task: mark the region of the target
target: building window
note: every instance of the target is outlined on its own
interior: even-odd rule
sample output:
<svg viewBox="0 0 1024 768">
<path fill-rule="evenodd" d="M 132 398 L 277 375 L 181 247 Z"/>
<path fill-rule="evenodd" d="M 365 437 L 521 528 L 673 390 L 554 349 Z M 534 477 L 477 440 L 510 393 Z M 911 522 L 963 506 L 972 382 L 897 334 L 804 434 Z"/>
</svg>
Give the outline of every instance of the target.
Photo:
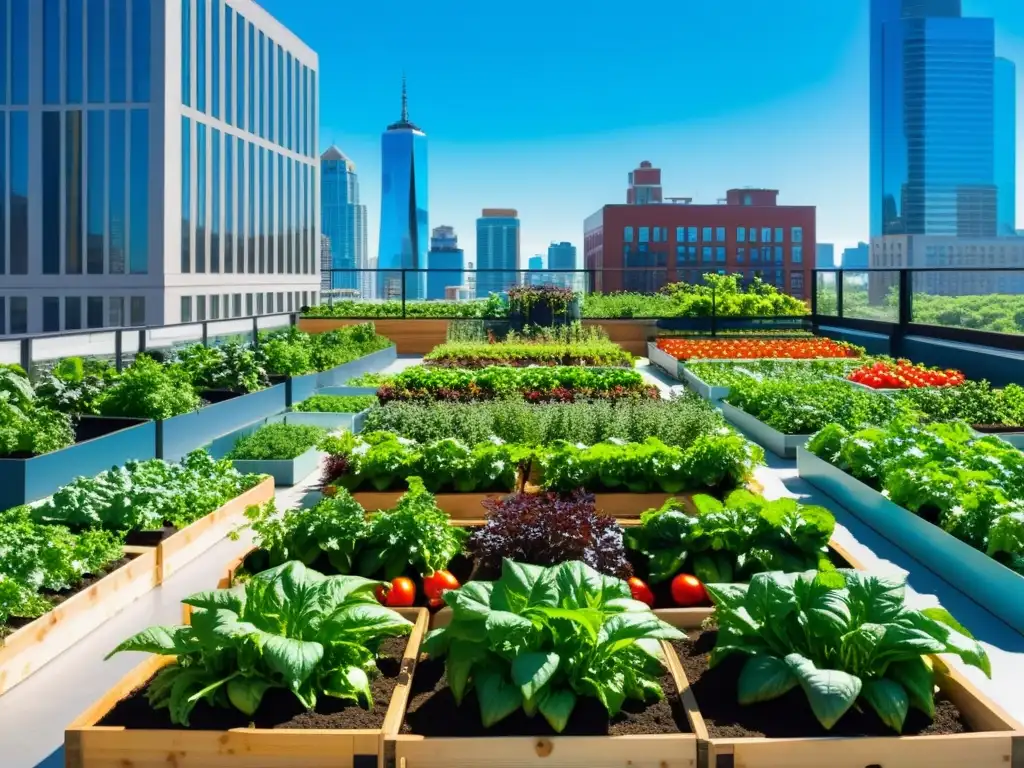
<svg viewBox="0 0 1024 768">
<path fill-rule="evenodd" d="M 803 243 L 803 231 L 802 227 L 791 227 L 791 239 L 792 243 Z"/>
<path fill-rule="evenodd" d="M 776 227 L 774 232 L 775 242 L 778 243 L 784 243 L 784 229 L 780 227 Z"/>
<path fill-rule="evenodd" d="M 127 114 L 124 110 L 111 110 L 109 114 L 109 188 L 107 233 L 109 240 L 109 257 L 108 270 L 110 274 L 124 274 L 126 265 L 125 259 L 127 250 L 126 237 L 126 218 L 127 180 L 124 148 L 126 144 Z"/>
<path fill-rule="evenodd" d="M 109 27 L 108 31 L 110 88 L 109 101 L 113 103 L 124 103 L 127 99 L 127 52 L 126 45 L 128 38 L 127 31 L 128 0 L 110 0 L 109 11 Z M 118 146 L 111 142 L 111 147 Z"/>
<path fill-rule="evenodd" d="M 26 334 L 28 331 L 28 318 L 27 297 L 11 297 L 9 301 L 10 305 L 10 334 Z"/>
<path fill-rule="evenodd" d="M 743 199 L 743 205 L 748 206 L 752 204 L 752 196 L 749 194 L 744 194 Z"/>
<path fill-rule="evenodd" d="M 180 300 L 180 322 L 184 323 L 188 323 L 192 321 L 192 300 L 191 296 L 182 296 Z"/>
<path fill-rule="evenodd" d="M 643 243 L 649 242 L 650 238 L 650 227 L 639 227 L 639 235 L 638 242 Z"/>
<path fill-rule="evenodd" d="M 676 227 L 676 243 L 682 243 L 686 241 L 686 227 Z"/>
<path fill-rule="evenodd" d="M 86 326 L 91 329 L 103 327 L 103 297 L 92 296 L 87 298 L 86 309 Z"/>
<path fill-rule="evenodd" d="M 129 228 L 129 271 L 133 274 L 148 274 L 149 220 L 149 112 L 145 109 L 136 109 L 131 111 L 130 120 L 130 189 L 129 194 L 131 217 Z"/>
<path fill-rule="evenodd" d="M 145 318 L 146 314 L 145 307 L 145 297 L 139 296 L 130 297 L 130 322 L 132 326 L 141 326 L 145 325 Z"/>
<path fill-rule="evenodd" d="M 751 247 L 749 251 L 750 259 L 751 263 L 756 263 L 760 261 L 760 251 L 758 247 Z"/>
<path fill-rule="evenodd" d="M 246 301 L 245 305 L 246 309 L 246 316 L 251 316 L 254 314 L 253 309 L 253 294 L 247 292 L 246 297 Z"/>
<path fill-rule="evenodd" d="M 131 67 L 132 91 L 132 101 L 137 102 L 149 102 L 151 97 L 151 57 L 152 53 L 151 38 L 151 0 L 133 0 L 131 11 L 132 37 L 132 63 Z"/>
<path fill-rule="evenodd" d="M 44 275 L 55 275 L 60 273 L 60 242 L 61 228 L 60 224 L 61 152 L 61 113 L 57 111 L 44 111 L 42 115 L 42 217 L 43 221 L 42 234 L 43 245 L 42 260 L 42 270 Z M 3 170 L 5 146 L 0 155 L 0 208 L 3 204 Z M 3 227 L 0 221 L 0 242 L 3 236 Z M 0 116 L 0 135 L 2 135 L 3 121 Z M 0 259 L 0 274 L 3 270 L 2 265 L 3 259 Z M 4 215 L 0 211 L 0 219 Z"/>
<path fill-rule="evenodd" d="M 60 73 L 61 53 L 61 0 L 43 0 L 43 100 L 45 104 L 59 104 L 61 100 L 61 77 Z M 7 3 L 0 4 L 0 14 L 4 15 L 0 22 L 0 29 L 3 33 L 3 39 L 6 44 L 6 11 Z M 0 90 L 6 90 L 6 50 L 0 65 L 0 74 L 3 78 Z M 0 103 L 6 103 L 5 93 Z M 19 45 L 15 40 L 14 45 Z"/>
<path fill-rule="evenodd" d="M 746 227 L 737 227 L 736 232 L 736 238 L 737 242 L 746 242 Z"/>
<path fill-rule="evenodd" d="M 224 72 L 224 119 L 227 124 L 231 125 L 234 121 L 235 114 L 233 104 L 233 96 L 234 90 L 232 80 L 232 70 L 231 63 L 235 60 L 233 52 L 234 21 L 232 8 L 225 2 L 224 9 L 225 17 L 223 27 L 224 61 L 226 65 Z"/>
<path fill-rule="evenodd" d="M 634 235 L 634 228 L 631 226 L 624 227 L 624 232 L 623 239 L 625 243 L 632 243 Z"/>
<path fill-rule="evenodd" d="M 653 240 L 656 243 L 661 242 L 661 232 L 662 228 L 658 227 L 652 228 Z"/>
<path fill-rule="evenodd" d="M 214 118 L 219 119 L 220 115 L 221 78 L 223 74 L 220 59 L 221 31 L 221 0 L 210 0 L 211 6 L 210 46 L 211 50 L 211 113 Z"/>
<path fill-rule="evenodd" d="M 82 274 L 82 208 L 83 192 L 82 133 L 83 113 L 77 110 L 65 112 L 65 205 L 66 251 L 65 274 Z"/>
<path fill-rule="evenodd" d="M 737 252 L 736 261 L 741 264 L 745 262 L 745 254 L 746 250 L 745 247 L 738 247 Z"/>
<path fill-rule="evenodd" d="M 761 234 L 761 243 L 772 243 L 772 229 L 768 227 L 763 227 Z"/>
<path fill-rule="evenodd" d="M 762 259 L 765 264 L 770 264 L 772 260 L 772 250 L 771 246 L 762 246 Z"/>
<path fill-rule="evenodd" d="M 206 125 L 200 122 L 196 122 L 196 190 L 197 194 L 196 219 L 195 273 L 206 273 L 206 246 L 207 226 L 206 205 L 207 201 L 206 146 Z"/>
<path fill-rule="evenodd" d="M 795 245 L 791 247 L 791 259 L 792 263 L 797 264 L 802 263 L 802 246 L 797 246 Z"/>
<path fill-rule="evenodd" d="M 69 296 L 65 298 L 65 317 L 64 326 L 66 330 L 80 330 L 82 327 L 82 312 L 81 297 L 73 296 Z"/>
<path fill-rule="evenodd" d="M 60 331 L 60 301 L 58 297 L 43 297 L 42 302 L 42 314 L 43 322 L 42 329 L 44 333 L 54 333 Z"/>
<path fill-rule="evenodd" d="M 686 246 L 678 245 L 676 247 L 676 263 L 677 265 L 685 262 L 686 258 Z"/>
<path fill-rule="evenodd" d="M 723 246 L 716 246 L 715 252 L 716 262 L 719 263 L 725 263 L 726 259 L 726 248 Z"/>
<path fill-rule="evenodd" d="M 712 259 L 712 246 L 702 246 L 702 261 L 706 262 L 710 262 Z"/>
<path fill-rule="evenodd" d="M 108 302 L 108 327 L 119 328 L 124 325 L 124 297 L 109 297 Z"/>
<path fill-rule="evenodd" d="M 206 296 L 196 296 L 196 308 L 197 312 L 196 317 L 197 321 L 202 322 L 206 321 Z"/>
<path fill-rule="evenodd" d="M 749 242 L 754 243 L 758 242 L 758 229 L 755 227 L 751 227 L 749 230 Z"/>
<path fill-rule="evenodd" d="M 715 236 L 716 242 L 726 242 L 726 231 L 725 227 L 717 227 L 715 232 Z"/>
<path fill-rule="evenodd" d="M 83 4 L 80 0 L 76 2 L 70 2 L 65 5 L 65 27 L 66 103 L 71 104 L 80 104 L 83 99 L 83 75 L 85 68 L 83 57 L 83 43 L 84 9 Z M 27 2 L 15 2 L 12 9 L 16 11 L 19 6 L 27 5 Z M 12 37 L 16 39 L 17 29 Z"/>
<path fill-rule="evenodd" d="M 784 260 L 783 253 L 783 247 L 778 245 L 777 245 L 774 252 L 776 264 L 782 264 Z"/>
<path fill-rule="evenodd" d="M 236 117 L 236 126 L 251 131 L 252 126 L 246 124 L 245 118 L 246 114 L 246 89 L 247 55 L 251 57 L 251 51 L 247 54 L 245 42 L 246 38 L 246 21 L 240 12 L 235 17 L 236 38 L 235 47 L 236 71 L 235 95 Z"/>
<path fill-rule="evenodd" d="M 283 292 L 277 292 L 277 312 L 284 312 L 284 296 Z"/>
<path fill-rule="evenodd" d="M 215 274 L 220 273 L 221 237 L 220 227 L 221 211 L 221 132 L 214 128 L 211 132 L 211 184 L 210 255 L 210 273 Z"/>
<path fill-rule="evenodd" d="M 702 242 L 711 242 L 712 238 L 712 227 L 702 227 Z"/>
<path fill-rule="evenodd" d="M 215 294 L 210 297 L 210 320 L 216 320 L 220 319 L 220 295 Z"/>
<path fill-rule="evenodd" d="M 239 293 L 237 293 L 232 295 L 232 316 L 237 318 L 241 316 L 242 299 L 242 295 Z"/>
<path fill-rule="evenodd" d="M 207 112 L 206 93 L 206 77 L 208 49 L 206 35 L 206 12 L 207 0 L 196 0 L 196 90 L 197 94 L 196 103 L 196 109 L 200 112 Z"/>
<path fill-rule="evenodd" d="M 88 274 L 104 274 L 105 224 L 105 172 L 106 168 L 105 155 L 106 138 L 105 131 L 105 112 L 96 110 L 90 110 L 87 117 L 87 187 L 86 218 L 87 228 L 86 269 Z M 95 3 L 91 3 L 89 7 L 90 20 L 94 13 Z M 89 46 L 92 50 L 91 36 Z M 93 76 L 90 69 L 90 81 Z M 92 97 L 90 84 L 90 102 Z"/>
<path fill-rule="evenodd" d="M 287 311 L 292 313 L 293 309 L 293 293 L 288 291 L 287 296 Z"/>
</svg>

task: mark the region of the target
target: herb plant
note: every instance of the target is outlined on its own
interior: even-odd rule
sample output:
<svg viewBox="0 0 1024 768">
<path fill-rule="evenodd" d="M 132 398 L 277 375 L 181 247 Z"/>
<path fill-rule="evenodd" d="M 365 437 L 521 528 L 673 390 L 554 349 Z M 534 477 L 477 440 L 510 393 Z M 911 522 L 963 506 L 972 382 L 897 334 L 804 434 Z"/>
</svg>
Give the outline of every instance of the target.
<svg viewBox="0 0 1024 768">
<path fill-rule="evenodd" d="M 42 375 L 35 388 L 37 402 L 41 405 L 56 411 L 73 415 L 97 415 L 99 411 L 99 401 L 103 392 L 118 376 L 115 368 L 105 361 L 78 357 L 62 358 L 50 371 Z"/>
<path fill-rule="evenodd" d="M 328 433 L 325 429 L 310 425 L 275 423 L 261 427 L 256 431 L 239 439 L 229 453 L 224 457 L 228 460 L 289 460 L 297 457 L 313 448 Z"/>
<path fill-rule="evenodd" d="M 266 371 L 260 363 L 258 354 L 255 350 L 236 341 L 231 341 L 217 346 L 190 345 L 178 351 L 176 355 L 176 362 L 183 368 L 195 387 L 200 390 L 228 390 L 240 393 L 250 393 L 265 388 L 269 383 Z"/>
<path fill-rule="evenodd" d="M 323 412 L 346 413 L 358 413 L 373 407 L 377 402 L 377 398 L 371 395 L 365 396 L 350 396 L 317 394 L 294 405 L 293 410 L 301 412 Z"/>
<path fill-rule="evenodd" d="M 558 366 L 574 366 L 632 367 L 633 361 L 632 356 L 615 343 L 605 339 L 574 342 L 521 341 L 489 342 L 448 342 L 437 347 L 424 357 L 424 364 L 435 367 L 464 368 L 480 368 L 492 365 L 526 366 L 533 365 Z"/>
<path fill-rule="evenodd" d="M 431 656 L 446 659 L 446 678 L 458 705 L 471 689 L 476 691 L 482 723 L 488 728 L 521 708 L 531 717 L 539 712 L 557 733 L 565 729 L 579 696 L 598 698 L 612 717 L 619 713 L 627 699 L 644 701 L 661 699 L 664 695 L 657 681 L 665 669 L 659 639 L 683 639 L 683 633 L 656 618 L 646 605 L 632 599 L 626 582 L 600 574 L 582 562 L 567 562 L 549 569 L 505 560 L 498 582 L 473 581 L 442 596 L 453 613 L 449 626 L 431 631 L 423 649 Z"/>
<path fill-rule="evenodd" d="M 76 441 L 71 419 L 68 415 L 40 405 L 29 381 L 20 368 L 6 366 L 0 369 L 0 457 L 40 455 L 68 447 Z"/>
<path fill-rule="evenodd" d="M 901 730 L 910 706 L 934 717 L 935 674 L 927 654 L 952 653 L 991 676 L 990 662 L 984 649 L 944 608 L 913 609 L 905 604 L 905 578 L 875 575 L 852 569 L 826 573 L 764 573 L 753 575 L 750 584 L 705 585 L 716 607 L 718 637 L 710 658 L 711 668 L 733 653 L 747 656 L 738 681 L 738 700 L 742 704 L 773 700 L 799 686 L 803 691 L 813 712 L 824 728 L 830 730 L 855 703 L 862 702 L 896 733 Z"/>
<path fill-rule="evenodd" d="M 324 371 L 388 347 L 391 341 L 376 334 L 373 323 L 363 323 L 320 334 L 306 334 L 293 325 L 285 330 L 264 333 L 260 338 L 257 358 L 269 373 L 282 375 L 297 376 L 319 371 Z"/>
<path fill-rule="evenodd" d="M 987 381 L 968 380 L 955 387 L 933 387 L 909 389 L 892 395 L 895 399 L 905 402 L 913 409 L 936 421 L 961 420 L 973 425 L 988 426 L 1024 426 L 1024 387 L 1012 383 L 1004 389 L 993 389 Z"/>
<path fill-rule="evenodd" d="M 765 381 L 793 380 L 804 382 L 826 380 L 833 377 L 845 377 L 851 370 L 864 364 L 865 359 L 835 360 L 801 360 L 781 361 L 773 358 L 753 361 L 735 362 L 689 362 L 685 368 L 702 381 L 712 386 L 731 387 L 746 380 Z"/>
<path fill-rule="evenodd" d="M 98 398 L 97 407 L 100 415 L 154 419 L 166 419 L 198 410 L 201 402 L 193 387 L 187 371 L 180 365 L 164 365 L 145 355 L 139 355 L 131 366 L 124 371 Z"/>
<path fill-rule="evenodd" d="M 234 708 L 249 716 L 256 712 L 266 691 L 275 688 L 291 691 L 303 706 L 312 710 L 322 696 L 351 700 L 367 708 L 373 707 L 370 678 L 378 672 L 374 663 L 382 639 L 409 634 L 413 624 L 377 602 L 374 592 L 379 583 L 354 576 L 325 576 L 307 568 L 300 562 L 289 562 L 259 574 L 241 586 L 196 594 L 183 601 L 194 608 L 189 626 L 151 627 L 121 643 L 109 656 L 125 651 L 146 652 L 177 657 L 175 662 L 161 669 L 148 684 L 146 696 L 153 709 L 168 709 L 171 722 L 188 727 L 190 713 L 200 699 L 216 707 Z"/>
<path fill-rule="evenodd" d="M 743 489 L 734 491 L 723 502 L 701 493 L 692 498 L 697 514 L 689 515 L 677 500 L 671 499 L 661 508 L 649 510 L 641 516 L 641 525 L 628 530 L 628 545 L 646 558 L 650 583 L 667 581 L 680 572 L 692 573 L 703 582 L 747 581 L 754 573 L 777 570 L 791 572 L 813 569 L 832 570 L 827 555 L 827 547 L 835 526 L 834 516 L 823 507 L 799 504 L 793 499 L 768 500 Z"/>
</svg>

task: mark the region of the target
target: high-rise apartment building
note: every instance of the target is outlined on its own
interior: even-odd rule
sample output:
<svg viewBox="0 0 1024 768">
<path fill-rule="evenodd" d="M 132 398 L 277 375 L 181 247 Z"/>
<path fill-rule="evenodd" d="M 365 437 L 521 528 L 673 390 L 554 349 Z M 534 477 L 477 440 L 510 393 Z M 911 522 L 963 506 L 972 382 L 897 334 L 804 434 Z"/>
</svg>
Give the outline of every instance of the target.
<svg viewBox="0 0 1024 768">
<path fill-rule="evenodd" d="M 10 163 L 0 170 L 0 334 L 184 322 L 290 310 L 315 302 L 318 290 L 317 55 L 252 0 L 0 0 L 0 13 L 9 34 L 0 50 L 0 156 Z"/>
<path fill-rule="evenodd" d="M 644 205 L 662 202 L 661 170 L 653 167 L 649 161 L 642 161 L 638 168 L 628 174 L 627 204 Z"/>
<path fill-rule="evenodd" d="M 445 299 L 449 293 L 449 288 L 458 288 L 463 286 L 464 252 L 458 245 L 458 238 L 451 226 L 440 226 L 433 229 L 427 260 L 427 299 Z"/>
<path fill-rule="evenodd" d="M 870 224 L 872 236 L 907 234 L 990 237 L 996 234 L 1001 202 L 1014 196 L 1012 185 L 1000 186 L 1013 179 L 1014 169 L 1005 170 L 1005 151 L 996 148 L 1014 116 L 1007 108 L 1007 67 L 996 62 L 993 19 L 963 17 L 960 0 L 871 0 L 870 103 Z"/>
<path fill-rule="evenodd" d="M 331 248 L 330 268 L 337 270 L 367 269 L 366 206 L 360 203 L 358 178 L 355 163 L 345 156 L 340 149 L 332 145 L 320 157 L 321 179 L 321 224 L 323 233 L 329 237 Z M 361 295 L 363 272 L 332 272 L 329 289 L 345 291 L 347 295 Z"/>
<path fill-rule="evenodd" d="M 481 217 L 477 219 L 477 252 L 476 297 L 485 299 L 492 293 L 502 293 L 518 283 L 519 252 L 520 242 L 520 223 L 516 209 L 483 209 Z"/>
<path fill-rule="evenodd" d="M 381 210 L 378 270 L 425 269 L 427 263 L 428 225 L 427 136 L 409 118 L 406 84 L 403 76 L 402 87 L 401 119 L 390 125 L 382 136 L 382 169 Z M 403 296 L 402 273 L 398 271 L 378 272 L 377 298 L 394 299 Z M 426 288 L 425 272 L 406 274 L 405 298 L 423 298 Z"/>
</svg>

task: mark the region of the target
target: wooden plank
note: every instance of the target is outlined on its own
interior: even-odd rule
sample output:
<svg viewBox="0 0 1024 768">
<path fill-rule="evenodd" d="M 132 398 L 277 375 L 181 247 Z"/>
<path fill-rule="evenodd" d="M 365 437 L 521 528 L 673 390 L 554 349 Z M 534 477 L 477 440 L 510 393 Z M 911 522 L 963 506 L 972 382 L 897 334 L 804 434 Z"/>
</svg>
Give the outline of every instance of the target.
<svg viewBox="0 0 1024 768">
<path fill-rule="evenodd" d="M 154 588 L 158 582 L 156 548 L 134 548 L 142 552 L 132 560 L 57 606 L 46 614 L 19 629 L 3 640 L 0 646 L 0 694 L 9 690 L 80 641 L 139 597 Z"/>
<path fill-rule="evenodd" d="M 219 542 L 245 521 L 244 513 L 249 506 L 266 502 L 274 496 L 274 483 L 272 478 L 264 478 L 260 483 L 207 515 L 162 541 L 158 547 L 158 578 L 161 583 L 174 573 Z"/>
</svg>

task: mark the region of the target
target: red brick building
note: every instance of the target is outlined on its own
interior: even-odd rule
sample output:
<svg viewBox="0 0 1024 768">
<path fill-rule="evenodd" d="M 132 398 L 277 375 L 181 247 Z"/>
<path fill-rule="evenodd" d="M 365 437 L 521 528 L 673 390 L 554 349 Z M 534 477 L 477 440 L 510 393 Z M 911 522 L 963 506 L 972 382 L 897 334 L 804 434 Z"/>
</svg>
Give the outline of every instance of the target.
<svg viewBox="0 0 1024 768">
<path fill-rule="evenodd" d="M 776 189 L 729 189 L 725 200 L 715 205 L 697 205 L 681 202 L 606 205 L 584 222 L 584 268 L 596 271 L 593 288 L 602 291 L 636 290 L 650 293 L 671 282 L 699 283 L 703 274 L 710 271 L 725 274 L 741 273 L 748 281 L 758 274 L 764 281 L 798 298 L 809 297 L 816 250 L 816 208 L 812 206 L 778 206 Z"/>
</svg>

